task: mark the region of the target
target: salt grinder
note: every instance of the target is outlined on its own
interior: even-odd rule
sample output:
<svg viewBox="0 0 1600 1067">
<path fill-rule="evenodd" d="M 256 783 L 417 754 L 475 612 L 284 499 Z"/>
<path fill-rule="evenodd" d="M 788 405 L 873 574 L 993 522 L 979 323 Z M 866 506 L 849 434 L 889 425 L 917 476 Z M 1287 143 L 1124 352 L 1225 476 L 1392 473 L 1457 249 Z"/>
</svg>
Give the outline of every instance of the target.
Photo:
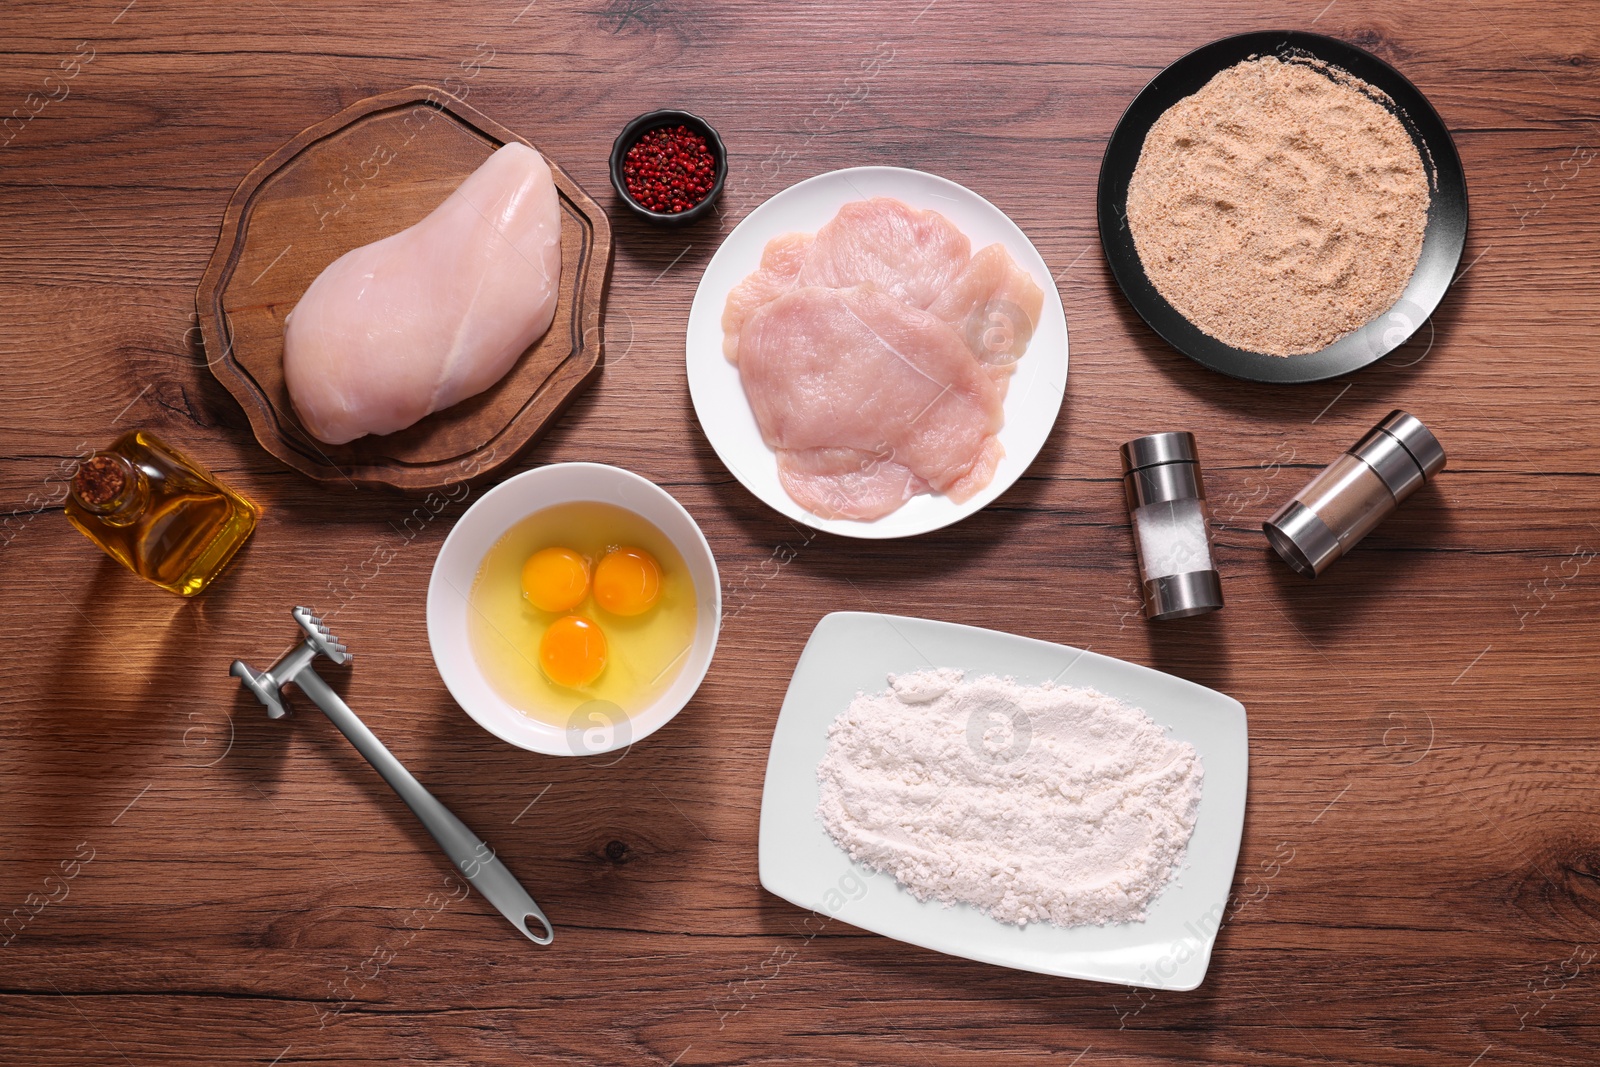
<svg viewBox="0 0 1600 1067">
<path fill-rule="evenodd" d="M 1224 606 L 1219 573 L 1213 567 L 1204 489 L 1193 434 L 1186 432 L 1167 432 L 1137 438 L 1122 445 L 1123 480 L 1135 538 L 1145 614 L 1151 620 L 1175 619 L 1208 613 Z"/>
<path fill-rule="evenodd" d="M 1401 503 L 1446 465 L 1446 454 L 1437 439 L 1418 419 L 1401 410 L 1395 410 L 1321 472 L 1262 526 L 1275 551 L 1296 571 L 1313 579 L 1369 533 Z"/>
</svg>

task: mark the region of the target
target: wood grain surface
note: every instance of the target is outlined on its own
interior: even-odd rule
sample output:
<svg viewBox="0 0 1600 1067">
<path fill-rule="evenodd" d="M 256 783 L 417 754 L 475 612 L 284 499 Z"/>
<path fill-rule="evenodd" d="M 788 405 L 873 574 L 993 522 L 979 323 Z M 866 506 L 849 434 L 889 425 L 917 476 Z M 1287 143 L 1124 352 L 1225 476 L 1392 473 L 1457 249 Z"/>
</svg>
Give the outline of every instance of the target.
<svg viewBox="0 0 1600 1067">
<path fill-rule="evenodd" d="M 637 0 L 218 5 L 172 0 L 11 6 L 0 57 L 0 305 L 0 812 L 0 1062 L 7 1064 L 573 1064 L 1586 1065 L 1600 1060 L 1600 732 L 1595 715 L 1600 607 L 1600 359 L 1599 22 L 1581 1 L 1384 5 L 1357 0 L 1177 4 L 759 3 Z M 723 570 L 727 614 L 716 662 L 694 703 L 617 762 L 537 757 L 493 740 L 455 707 L 431 666 L 422 611 L 430 565 L 451 524 L 482 489 L 431 498 L 316 484 L 256 445 L 244 413 L 204 367 L 192 302 L 230 196 L 247 170 L 297 132 L 365 95 L 437 83 L 541 145 L 611 213 L 617 248 L 603 377 L 507 472 L 557 460 L 600 460 L 633 469 L 669 488 L 702 524 Z M 1007 971 L 894 943 L 775 900 L 756 881 L 756 830 L 767 743 L 788 677 L 817 618 L 839 608 L 887 610 L 1015 631 L 1162 668 L 1237 696 L 1250 710 L 1252 782 L 1234 906 L 1200 990 L 1150 993 Z M 797 529 L 754 500 L 718 462 L 693 421 L 681 342 L 693 290 L 718 241 L 760 200 L 803 177 L 868 162 L 924 168 L 974 188 L 1019 221 L 1055 272 L 1071 326 L 1071 376 L 1059 425 L 1028 474 L 993 506 L 955 527 L 908 542 L 849 542 Z M 1099 153 L 1123 106 L 1166 62 L 1225 33 L 1289 26 L 1327 32 L 1377 52 L 1417 82 L 1453 130 L 1467 170 L 1473 221 L 1460 279 L 1414 342 L 1355 377 L 1296 388 L 1243 384 L 1207 371 L 1164 346 L 1130 311 L 1108 278 L 1092 222 Z M 265 506 L 262 524 L 231 573 L 188 603 L 126 575 L 68 526 L 59 506 L 71 459 L 135 425 L 164 434 Z M 226 674 L 236 655 L 266 663 L 290 643 L 295 602 L 327 613 L 357 659 L 335 682 L 389 746 L 523 877 L 558 929 L 550 949 L 530 947 L 475 895 L 461 898 L 444 859 L 394 796 L 320 715 L 270 723 Z M 1269 554 L 1258 525 L 1280 500 L 1394 406 L 1414 411 L 1445 441 L 1451 467 L 1321 580 L 1303 581 Z M 1140 619 L 1115 448 L 1130 436 L 1170 428 L 1196 432 L 1205 461 L 1229 606 L 1211 617 L 1153 626 Z M 625 120 L 655 106 L 684 106 L 718 125 L 732 156 L 721 214 L 679 233 L 653 230 L 619 210 L 606 184 L 606 152 Z"/>
</svg>

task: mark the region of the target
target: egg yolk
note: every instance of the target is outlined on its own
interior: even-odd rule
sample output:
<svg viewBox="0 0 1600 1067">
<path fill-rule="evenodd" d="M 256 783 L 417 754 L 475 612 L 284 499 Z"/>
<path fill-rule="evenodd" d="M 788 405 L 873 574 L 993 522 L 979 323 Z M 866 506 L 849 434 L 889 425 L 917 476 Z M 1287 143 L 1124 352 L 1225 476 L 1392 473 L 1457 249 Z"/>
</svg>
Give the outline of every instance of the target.
<svg viewBox="0 0 1600 1067">
<path fill-rule="evenodd" d="M 606 666 L 607 642 L 599 626 L 593 621 L 579 615 L 570 615 L 559 619 L 550 625 L 540 642 L 539 657 L 541 668 L 553 683 L 571 688 L 586 686 L 598 678 Z"/>
<path fill-rule="evenodd" d="M 522 571 L 521 583 L 524 594 L 533 605 L 542 611 L 557 612 L 570 610 L 583 601 L 588 592 L 590 578 L 589 565 L 586 559 L 570 549 L 559 547 L 549 547 L 536 552 L 526 560 Z"/>
<path fill-rule="evenodd" d="M 619 547 L 606 554 L 596 566 L 594 576 L 594 593 L 597 603 L 608 612 L 623 616 L 639 615 L 655 605 L 660 596 L 661 572 L 659 564 L 648 552 L 632 547 Z"/>
</svg>

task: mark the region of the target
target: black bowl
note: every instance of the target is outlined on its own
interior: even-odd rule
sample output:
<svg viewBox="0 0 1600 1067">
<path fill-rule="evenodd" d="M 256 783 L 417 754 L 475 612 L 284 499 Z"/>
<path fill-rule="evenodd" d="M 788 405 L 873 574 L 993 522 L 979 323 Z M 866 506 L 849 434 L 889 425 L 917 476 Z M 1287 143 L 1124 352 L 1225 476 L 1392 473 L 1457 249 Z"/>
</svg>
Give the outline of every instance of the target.
<svg viewBox="0 0 1600 1067">
<path fill-rule="evenodd" d="M 1169 65 L 1140 92 L 1119 121 L 1104 155 L 1098 186 L 1098 227 L 1110 270 L 1131 305 L 1156 333 L 1185 355 L 1210 368 L 1242 379 L 1279 383 L 1321 381 L 1368 366 L 1406 342 L 1437 307 L 1456 274 L 1468 227 L 1467 191 L 1461 161 L 1446 126 L 1419 90 L 1394 68 L 1364 50 L 1329 37 L 1297 31 L 1271 31 L 1231 36 L 1201 47 Z M 1395 304 L 1366 325 L 1310 354 L 1280 357 L 1238 349 L 1200 331 L 1157 291 L 1140 262 L 1126 218 L 1127 189 L 1148 132 L 1165 110 L 1203 87 L 1215 74 L 1253 56 L 1314 57 L 1347 71 L 1391 97 L 1394 112 L 1417 146 L 1429 179 L 1431 198 L 1420 257 L 1409 284 Z"/>
<path fill-rule="evenodd" d="M 649 112 L 633 120 L 624 127 L 615 140 L 610 158 L 610 178 L 616 193 L 633 213 L 649 222 L 666 226 L 684 225 L 709 213 L 722 190 L 727 172 L 726 150 L 721 139 L 709 123 L 689 112 L 668 109 Z M 703 136 L 712 155 L 715 174 L 712 187 L 703 200 L 691 208 L 675 213 L 656 212 L 639 203 L 627 190 L 622 170 L 625 154 L 643 134 L 653 129 L 682 125 Z"/>
</svg>

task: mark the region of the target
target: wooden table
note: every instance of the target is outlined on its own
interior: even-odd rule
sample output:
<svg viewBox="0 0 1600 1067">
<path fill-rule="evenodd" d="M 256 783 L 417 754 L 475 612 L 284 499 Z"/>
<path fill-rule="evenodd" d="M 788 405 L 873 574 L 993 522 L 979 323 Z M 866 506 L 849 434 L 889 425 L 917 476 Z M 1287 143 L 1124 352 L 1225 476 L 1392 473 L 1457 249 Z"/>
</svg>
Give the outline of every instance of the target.
<svg viewBox="0 0 1600 1067">
<path fill-rule="evenodd" d="M 1393 11 L 1374 3 L 1061 5 L 720 3 L 220 4 L 94 0 L 7 10 L 0 103 L 19 109 L 0 152 L 0 574 L 6 607 L 0 693 L 4 823 L 0 912 L 13 916 L 0 951 L 0 1060 L 7 1064 L 1000 1064 L 1588 1064 L 1600 1059 L 1600 748 L 1596 741 L 1600 306 L 1597 23 L 1586 4 L 1476 0 Z M 640 110 L 681 104 L 712 119 L 731 146 L 734 184 L 720 217 L 682 232 L 656 232 L 618 212 L 604 377 L 517 466 L 597 459 L 639 471 L 676 494 L 703 526 L 720 561 L 731 610 L 709 679 L 684 714 L 618 762 L 546 758 L 513 749 L 476 728 L 450 700 L 427 654 L 423 594 L 436 549 L 469 500 L 432 511 L 393 493 L 315 485 L 267 457 L 203 362 L 192 302 L 227 199 L 246 170 L 299 130 L 367 94 L 445 79 L 486 113 L 531 136 L 612 208 L 604 166 L 613 133 Z M 881 609 L 1015 631 L 1159 667 L 1237 696 L 1251 712 L 1252 782 L 1234 909 L 1200 990 L 1152 993 L 1017 973 L 935 954 L 811 917 L 758 887 L 755 838 L 767 744 L 788 676 L 815 621 L 832 609 Z M 925 168 L 973 187 L 1018 220 L 1056 272 L 1071 328 L 1072 374 L 1059 426 L 1026 476 L 991 508 L 952 529 L 903 543 L 811 538 L 754 500 L 717 461 L 696 425 L 686 391 L 681 343 L 691 294 L 718 241 L 762 198 L 810 174 L 868 162 Z M 1092 202 L 1101 149 L 1122 108 L 1158 69 L 1196 45 L 1233 32 L 1290 25 L 1335 34 L 1393 61 L 1430 97 L 1456 136 L 1472 188 L 1473 220 L 1461 277 L 1430 324 L 1394 357 L 1346 380 L 1286 389 L 1228 381 L 1175 354 L 1139 322 L 1113 287 L 1097 245 Z M 184 603 L 126 575 L 68 526 L 59 508 L 62 463 L 136 425 L 167 435 L 265 506 L 263 523 L 235 569 L 203 598 Z M 551 949 L 525 944 L 475 894 L 459 900 L 444 860 L 394 796 L 318 714 L 269 723 L 226 673 L 235 655 L 269 662 L 290 640 L 293 603 L 319 605 L 358 655 L 344 691 L 391 748 L 523 876 L 559 929 Z M 1289 492 L 1395 406 L 1420 415 L 1449 447 L 1450 469 L 1324 578 L 1307 583 L 1270 556 L 1258 524 Z M 1134 435 L 1175 427 L 1200 437 L 1229 606 L 1213 617 L 1155 626 L 1138 617 L 1116 446 Z"/>
</svg>

